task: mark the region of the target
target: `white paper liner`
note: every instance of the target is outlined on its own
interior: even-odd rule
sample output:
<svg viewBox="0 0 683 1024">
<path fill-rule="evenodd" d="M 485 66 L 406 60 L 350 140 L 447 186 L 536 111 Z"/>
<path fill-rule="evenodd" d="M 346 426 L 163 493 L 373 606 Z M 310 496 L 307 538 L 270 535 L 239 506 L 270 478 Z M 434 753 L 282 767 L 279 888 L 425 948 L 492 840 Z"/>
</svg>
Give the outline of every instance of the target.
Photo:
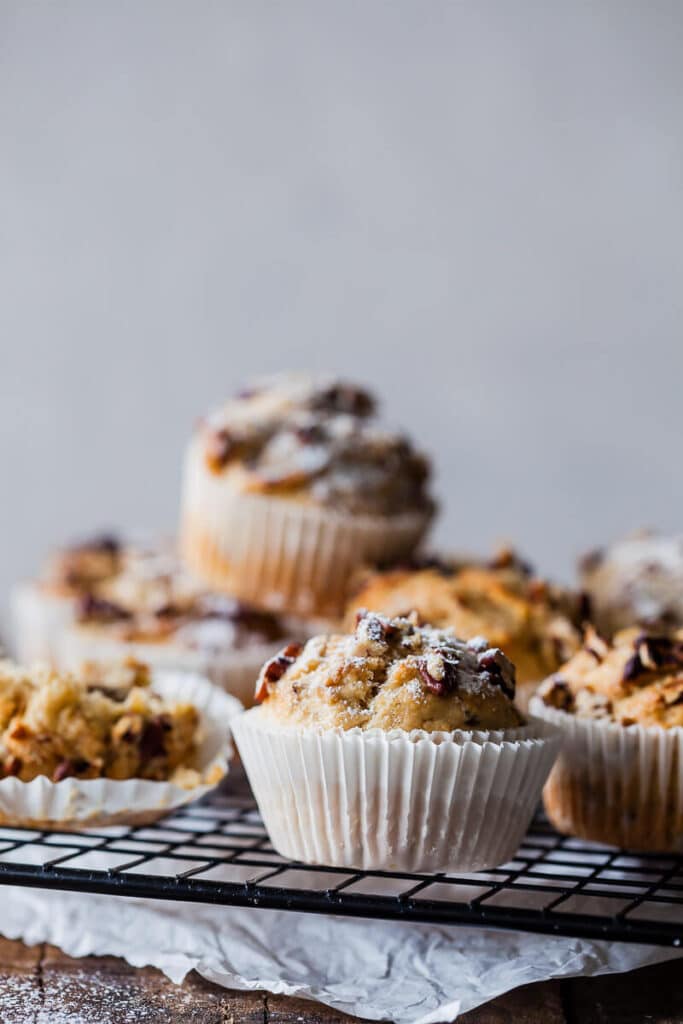
<svg viewBox="0 0 683 1024">
<path fill-rule="evenodd" d="M 483 733 L 436 733 L 371 730 L 317 730 L 282 727 L 267 720 L 259 707 L 235 719 L 232 732 L 273 845 L 285 857 L 308 863 L 390 871 L 470 871 L 489 868 L 508 861 L 514 855 L 529 824 L 560 744 L 560 732 L 540 722 L 512 731 Z"/>
<path fill-rule="evenodd" d="M 56 783 L 41 775 L 28 783 L 11 776 L 0 780 L 0 825 L 17 824 L 34 827 L 63 829 L 151 821 L 174 809 L 197 799 L 215 787 L 227 773 L 233 749 L 229 736 L 231 720 L 242 713 L 242 706 L 236 699 L 218 689 L 201 676 L 185 673 L 161 672 L 154 675 L 152 688 L 166 700 L 191 702 L 200 713 L 201 737 L 195 765 L 205 781 L 191 788 L 184 788 L 176 783 L 138 779 L 126 780 L 68 778 Z"/>
<path fill-rule="evenodd" d="M 637 725 L 623 726 L 617 723 L 581 717 L 547 706 L 541 698 L 535 697 L 531 703 L 531 713 L 562 730 L 564 737 L 563 749 L 544 789 L 544 803 L 549 819 L 560 832 L 626 848 L 666 852 L 683 850 L 683 728 L 644 727 Z"/>
<path fill-rule="evenodd" d="M 53 593 L 36 583 L 26 582 L 14 586 L 10 595 L 10 611 L 13 639 L 13 648 L 16 659 L 24 665 L 39 661 L 57 665 L 59 641 L 63 631 L 75 621 L 77 602 L 73 597 Z"/>
<path fill-rule="evenodd" d="M 234 696 L 246 707 L 253 706 L 256 681 L 262 665 L 282 647 L 285 641 L 281 639 L 269 644 L 257 644 L 241 650 L 214 652 L 197 650 L 172 642 L 129 642 L 106 635 L 106 630 L 76 625 L 63 631 L 57 650 L 58 664 L 65 669 L 76 670 L 85 662 L 107 663 L 131 656 L 150 665 L 154 669 L 167 669 L 204 675 L 212 682 Z"/>
<path fill-rule="evenodd" d="M 349 580 L 361 564 L 394 561 L 411 554 L 425 533 L 431 517 L 426 512 L 392 516 L 355 516 L 289 499 L 241 492 L 220 474 L 212 473 L 205 465 L 203 446 L 195 441 L 189 447 L 185 466 L 181 536 L 182 553 L 193 571 L 207 582 L 255 605 L 302 615 L 339 615 L 343 610 Z"/>
</svg>

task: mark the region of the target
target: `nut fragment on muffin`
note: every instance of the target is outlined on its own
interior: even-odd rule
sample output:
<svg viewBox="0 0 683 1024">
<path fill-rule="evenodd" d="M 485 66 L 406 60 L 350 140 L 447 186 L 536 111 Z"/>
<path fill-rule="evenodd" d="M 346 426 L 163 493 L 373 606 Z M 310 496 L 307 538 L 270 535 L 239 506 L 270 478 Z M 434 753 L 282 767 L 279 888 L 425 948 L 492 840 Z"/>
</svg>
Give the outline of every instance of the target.
<svg viewBox="0 0 683 1024">
<path fill-rule="evenodd" d="M 593 550 L 582 557 L 579 567 L 581 584 L 589 599 L 594 623 L 607 635 L 636 624 L 651 628 L 674 628 L 683 626 L 683 535 L 669 536 L 643 531 L 602 548 Z"/>
<path fill-rule="evenodd" d="M 362 611 L 351 634 L 313 637 L 304 645 L 289 645 L 264 665 L 256 688 L 260 706 L 238 717 L 232 731 L 273 844 L 281 854 L 311 863 L 384 870 L 474 870 L 501 863 L 511 858 L 530 820 L 557 749 L 557 730 L 524 719 L 514 704 L 515 669 L 501 651 L 482 638 L 461 641 L 450 631 L 420 626 L 414 617 L 397 619 Z"/>
<path fill-rule="evenodd" d="M 188 788 L 199 783 L 202 777 L 195 765 L 200 724 L 198 712 L 192 704 L 166 701 L 151 689 L 149 670 L 141 664 L 130 661 L 93 674 L 78 676 L 56 672 L 45 667 L 29 670 L 6 661 L 0 663 L 0 778 L 15 777 L 26 783 L 42 775 L 56 783 L 69 778 L 91 779 L 104 778 L 117 780 L 140 779 L 172 781 Z"/>
<path fill-rule="evenodd" d="M 429 463 L 404 435 L 385 429 L 375 418 L 375 399 L 361 387 L 327 378 L 287 374 L 258 383 L 204 419 L 188 447 L 184 474 L 181 543 L 189 567 L 209 584 L 262 607 L 305 615 L 339 615 L 351 574 L 362 562 L 390 561 L 410 555 L 426 531 L 435 507 L 428 490 Z"/>
<path fill-rule="evenodd" d="M 492 644 L 501 648 L 516 667 L 519 703 L 524 711 L 536 686 L 569 657 L 580 645 L 580 632 L 576 624 L 580 614 L 578 600 L 558 587 L 535 576 L 528 565 L 509 549 L 502 549 L 491 562 L 438 562 L 368 573 L 358 583 L 348 607 L 346 622 L 350 625 L 358 608 L 363 607 L 389 615 L 399 615 L 414 609 L 420 622 L 443 628 L 452 628 L 458 636 L 468 638 L 485 635 Z"/>
<path fill-rule="evenodd" d="M 544 794 L 545 812 L 559 831 L 602 842 L 643 850 L 683 850 L 683 630 L 652 631 L 634 627 L 618 632 L 610 642 L 593 628 L 587 630 L 582 649 L 543 684 L 531 705 L 533 712 L 563 730 L 564 749 L 549 779 Z"/>
</svg>

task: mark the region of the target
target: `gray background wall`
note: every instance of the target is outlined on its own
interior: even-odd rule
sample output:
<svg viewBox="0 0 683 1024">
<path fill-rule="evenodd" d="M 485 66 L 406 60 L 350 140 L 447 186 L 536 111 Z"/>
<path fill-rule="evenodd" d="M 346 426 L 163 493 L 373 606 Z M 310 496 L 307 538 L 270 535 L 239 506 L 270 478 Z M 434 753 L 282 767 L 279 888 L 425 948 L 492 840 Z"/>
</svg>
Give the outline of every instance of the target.
<svg viewBox="0 0 683 1024">
<path fill-rule="evenodd" d="M 486 548 L 501 536 L 516 539 L 547 571 L 567 575 L 580 548 L 643 523 L 682 528 L 683 475 L 680 471 L 683 279 L 683 2 L 556 2 L 534 0 L 207 2 L 0 0 L 0 464 L 2 473 L 0 591 L 35 566 L 48 544 L 101 524 L 171 526 L 176 514 L 180 449 L 195 417 L 252 374 L 288 366 L 330 368 L 377 387 L 389 418 L 408 427 L 434 452 L 444 509 L 437 536 L 448 546 Z"/>
</svg>

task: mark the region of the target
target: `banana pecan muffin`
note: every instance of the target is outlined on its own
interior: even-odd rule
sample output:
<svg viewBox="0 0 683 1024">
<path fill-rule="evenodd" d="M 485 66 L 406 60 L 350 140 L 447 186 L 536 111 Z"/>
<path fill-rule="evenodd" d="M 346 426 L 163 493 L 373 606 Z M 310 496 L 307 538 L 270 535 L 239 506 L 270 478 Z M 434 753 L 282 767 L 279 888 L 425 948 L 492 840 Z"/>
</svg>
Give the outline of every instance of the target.
<svg viewBox="0 0 683 1024">
<path fill-rule="evenodd" d="M 347 626 L 352 622 L 358 608 L 366 608 L 391 616 L 416 611 L 419 621 L 441 628 L 452 628 L 457 636 L 468 638 L 485 635 L 493 645 L 501 648 L 516 667 L 519 705 L 525 710 L 536 686 L 570 656 L 580 645 L 580 633 L 576 625 L 579 614 L 578 600 L 555 586 L 534 576 L 529 566 L 509 549 L 504 549 L 489 563 L 435 563 L 371 573 L 359 582 L 348 607 Z"/>
<path fill-rule="evenodd" d="M 254 682 L 263 661 L 289 637 L 305 636 L 311 630 L 303 623 L 285 619 L 272 613 L 257 610 L 225 595 L 208 592 L 195 581 L 170 554 L 149 553 L 145 556 L 131 554 L 119 573 L 100 587 L 98 593 L 84 594 L 77 605 L 76 623 L 63 632 L 59 648 L 59 660 L 66 668 L 78 668 L 83 661 L 106 662 L 132 656 L 158 668 L 170 668 L 203 674 L 244 703 L 252 703 Z"/>
<path fill-rule="evenodd" d="M 189 446 L 185 468 L 181 534 L 182 548 L 188 565 L 209 584 L 257 605 L 304 615 L 336 615 L 342 610 L 348 578 L 362 561 L 389 561 L 408 556 L 422 537 L 435 510 L 428 492 L 429 464 L 405 436 L 386 430 L 375 421 L 375 400 L 366 390 L 330 379 L 287 374 L 256 384 L 202 422 Z"/>
<path fill-rule="evenodd" d="M 10 662 L 0 662 L 0 779 L 11 776 L 28 783 L 39 775 L 56 782 L 73 777 L 84 779 L 106 778 L 121 780 L 133 778 L 176 781 L 186 786 L 197 784 L 201 779 L 194 767 L 199 721 L 198 713 L 192 704 L 167 703 L 150 689 L 150 675 L 146 667 L 132 661 L 93 675 L 77 677 L 42 668 L 30 672 Z"/>
<path fill-rule="evenodd" d="M 526 723 L 514 704 L 515 669 L 503 654 L 480 637 L 463 643 L 452 632 L 419 626 L 415 618 L 391 618 L 362 612 L 352 634 L 314 637 L 304 645 L 289 645 L 264 665 L 256 690 L 261 705 L 236 718 L 232 731 L 273 844 L 280 853 L 306 862 L 382 870 L 474 870 L 504 862 L 512 856 L 529 822 L 557 750 L 557 732 L 536 722 Z"/>
<path fill-rule="evenodd" d="M 683 536 L 663 536 L 649 532 L 643 532 L 616 542 L 607 548 L 592 551 L 581 559 L 579 568 L 581 584 L 589 599 L 593 619 L 600 630 L 609 636 L 621 629 L 638 624 L 650 628 L 670 628 L 683 626 Z"/>
<path fill-rule="evenodd" d="M 60 619 L 54 618 L 49 659 L 40 658 L 40 636 L 35 634 L 36 617 L 17 615 L 17 651 L 26 661 L 47 660 L 58 667 L 77 670 L 84 661 L 105 662 L 134 656 L 155 667 L 202 673 L 243 701 L 252 699 L 254 681 L 262 663 L 287 637 L 307 635 L 305 624 L 288 622 L 271 613 L 260 612 L 224 595 L 210 593 L 181 565 L 172 542 L 134 543 L 107 538 L 61 551 L 49 560 L 50 572 L 34 586 L 33 604 L 48 601 L 48 607 L 67 602 Z M 59 579 L 59 590 L 51 589 Z"/>
<path fill-rule="evenodd" d="M 607 843 L 639 849 L 683 850 L 683 631 L 654 632 L 633 628 L 618 632 L 611 642 L 589 627 L 581 650 L 541 687 L 531 705 L 533 712 L 562 729 L 565 739 L 563 750 L 546 786 L 544 800 L 548 817 L 560 831 Z"/>
</svg>

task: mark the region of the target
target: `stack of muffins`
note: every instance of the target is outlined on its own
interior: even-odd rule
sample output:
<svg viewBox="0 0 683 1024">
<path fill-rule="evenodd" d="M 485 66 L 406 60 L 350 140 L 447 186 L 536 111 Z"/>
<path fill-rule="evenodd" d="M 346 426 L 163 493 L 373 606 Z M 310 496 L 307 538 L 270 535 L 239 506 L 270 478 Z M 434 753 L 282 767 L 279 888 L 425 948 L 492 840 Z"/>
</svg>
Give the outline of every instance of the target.
<svg viewBox="0 0 683 1024">
<path fill-rule="evenodd" d="M 14 599 L 18 653 L 70 667 L 132 655 L 151 664 L 201 672 L 252 708 L 231 721 L 232 731 L 273 843 L 282 854 L 308 862 L 384 870 L 464 871 L 489 867 L 511 859 L 530 821 L 544 784 L 547 812 L 559 829 L 603 841 L 668 849 L 683 848 L 683 750 L 678 750 L 683 701 L 683 590 L 668 555 L 641 572 L 631 548 L 586 559 L 582 580 L 597 617 L 589 627 L 589 602 L 538 577 L 511 549 L 491 558 L 426 558 L 421 547 L 434 515 L 429 462 L 407 438 L 380 425 L 373 396 L 360 387 L 328 379 L 286 374 L 250 387 L 199 424 L 186 452 L 179 542 L 147 545 L 107 537 L 57 553 L 41 580 L 19 587 Z M 617 566 L 628 566 L 629 578 L 622 583 Z"/>
</svg>

